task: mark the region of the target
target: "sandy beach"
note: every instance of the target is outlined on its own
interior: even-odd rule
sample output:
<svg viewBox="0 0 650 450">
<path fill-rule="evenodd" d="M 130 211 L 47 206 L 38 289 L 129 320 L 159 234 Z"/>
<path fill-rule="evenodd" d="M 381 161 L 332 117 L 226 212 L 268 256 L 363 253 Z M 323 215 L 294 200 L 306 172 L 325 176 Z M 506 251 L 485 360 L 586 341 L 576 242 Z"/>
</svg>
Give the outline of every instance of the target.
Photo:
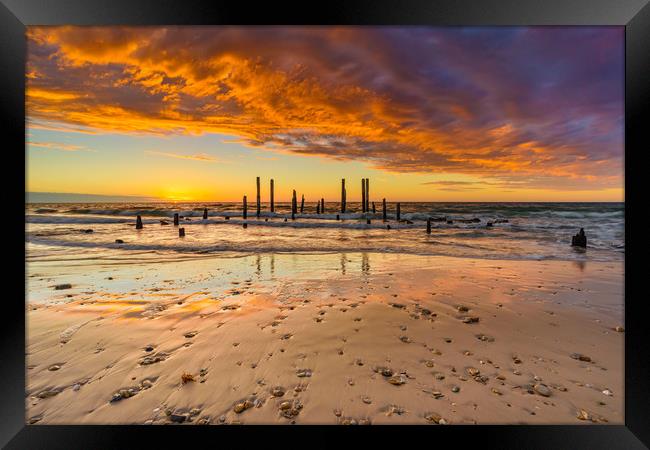
<svg viewBox="0 0 650 450">
<path fill-rule="evenodd" d="M 372 253 L 326 254 L 265 254 L 241 257 L 207 257 L 188 260 L 138 263 L 85 259 L 65 264 L 45 261 L 28 264 L 26 421 L 37 424 L 406 424 L 621 424 L 624 420 L 623 262 L 497 260 Z"/>
</svg>

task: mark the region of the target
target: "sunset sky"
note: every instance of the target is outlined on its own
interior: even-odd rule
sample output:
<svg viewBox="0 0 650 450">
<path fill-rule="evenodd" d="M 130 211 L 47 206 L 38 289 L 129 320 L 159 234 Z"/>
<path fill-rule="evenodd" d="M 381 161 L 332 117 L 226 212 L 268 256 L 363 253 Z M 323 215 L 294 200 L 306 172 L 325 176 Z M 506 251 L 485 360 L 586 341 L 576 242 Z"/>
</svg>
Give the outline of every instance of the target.
<svg viewBox="0 0 650 450">
<path fill-rule="evenodd" d="M 262 176 L 263 196 L 267 197 L 269 177 L 275 179 L 277 201 L 289 200 L 293 188 L 310 200 L 339 200 L 341 177 L 348 181 L 348 202 L 360 199 L 360 178 L 371 178 L 371 199 L 430 201 L 623 201 L 624 27 L 445 28 L 393 27 L 202 27 L 32 27 L 28 28 L 27 102 L 27 191 L 142 196 L 171 200 L 226 201 L 255 196 L 255 176 Z"/>
</svg>

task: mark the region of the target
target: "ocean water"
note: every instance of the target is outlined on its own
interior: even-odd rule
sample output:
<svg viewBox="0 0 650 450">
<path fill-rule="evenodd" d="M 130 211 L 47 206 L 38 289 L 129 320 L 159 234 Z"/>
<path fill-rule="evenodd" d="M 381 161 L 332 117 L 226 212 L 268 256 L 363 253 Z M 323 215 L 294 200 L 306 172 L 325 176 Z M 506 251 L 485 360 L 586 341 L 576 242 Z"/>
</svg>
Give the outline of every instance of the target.
<svg viewBox="0 0 650 450">
<path fill-rule="evenodd" d="M 401 203 L 401 223 L 395 221 L 395 204 L 387 203 L 387 222 L 382 221 L 381 203 L 376 203 L 376 213 L 360 213 L 360 203 L 348 202 L 346 214 L 341 214 L 339 203 L 325 203 L 325 214 L 316 214 L 316 203 L 305 204 L 304 213 L 291 218 L 289 202 L 276 204 L 275 213 L 269 212 L 268 204 L 262 203 L 260 218 L 256 217 L 255 203 L 249 203 L 248 218 L 243 220 L 241 203 L 140 203 L 26 204 L 26 243 L 27 261 L 67 261 L 93 259 L 121 262 L 150 260 L 154 261 L 263 253 L 378 252 L 496 259 L 617 261 L 624 259 L 624 203 Z M 570 247 L 571 237 L 583 227 L 589 240 L 587 250 Z M 187 236 L 181 239 L 172 223 L 173 214 L 178 212 Z M 427 217 L 435 218 L 430 235 L 425 233 Z M 141 215 L 144 225 L 142 230 L 135 230 L 136 215 Z M 202 220 L 203 208 L 208 208 L 210 218 Z M 161 220 L 169 221 L 169 225 L 162 225 Z M 115 243 L 116 239 L 124 240 L 123 244 Z"/>
</svg>

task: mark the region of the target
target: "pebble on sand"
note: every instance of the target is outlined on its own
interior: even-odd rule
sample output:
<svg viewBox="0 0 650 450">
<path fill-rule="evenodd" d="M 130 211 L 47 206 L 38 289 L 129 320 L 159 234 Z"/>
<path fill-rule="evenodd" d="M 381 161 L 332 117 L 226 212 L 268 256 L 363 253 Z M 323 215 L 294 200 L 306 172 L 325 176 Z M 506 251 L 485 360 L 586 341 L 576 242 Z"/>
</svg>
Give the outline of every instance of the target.
<svg viewBox="0 0 650 450">
<path fill-rule="evenodd" d="M 181 376 L 181 380 L 182 384 L 185 384 L 189 382 L 193 382 L 196 381 L 194 375 L 189 373 L 183 372 L 183 374 Z"/>
<path fill-rule="evenodd" d="M 406 377 L 400 374 L 401 375 L 392 376 L 387 379 L 387 380 L 390 384 L 397 385 L 402 385 L 406 383 Z"/>
<path fill-rule="evenodd" d="M 590 357 L 579 353 L 573 353 L 569 356 L 573 359 L 574 359 L 586 362 L 590 362 L 592 361 Z"/>
<path fill-rule="evenodd" d="M 37 393 L 37 397 L 42 399 L 51 397 L 55 396 L 60 393 L 60 390 L 56 389 L 50 389 L 52 390 L 47 390 L 41 391 L 38 395 Z"/>
<path fill-rule="evenodd" d="M 284 401 L 279 405 L 280 415 L 288 419 L 293 419 L 299 414 L 303 407 L 301 403 L 297 400 L 293 401 L 294 402 L 288 401 Z"/>
<path fill-rule="evenodd" d="M 72 287 L 73 286 L 69 283 L 66 283 L 62 284 L 56 285 L 54 289 L 56 290 L 60 290 L 71 289 Z"/>
<path fill-rule="evenodd" d="M 533 386 L 534 391 L 538 394 L 545 397 L 550 397 L 551 395 L 551 391 L 546 385 L 539 383 Z"/>
<path fill-rule="evenodd" d="M 381 374 L 381 375 L 385 377 L 389 377 L 393 375 L 394 374 L 393 370 L 387 367 L 377 367 L 373 369 L 375 370 L 374 371 Z"/>
<path fill-rule="evenodd" d="M 241 402 L 234 405 L 233 410 L 235 413 L 239 414 L 248 409 L 254 406 L 254 402 L 250 400 L 246 400 L 243 402 Z"/>
<path fill-rule="evenodd" d="M 462 319 L 463 323 L 468 324 L 474 323 L 478 323 L 480 319 L 477 317 L 469 316 Z"/>
<path fill-rule="evenodd" d="M 298 369 L 296 373 L 298 377 L 311 377 L 312 373 L 312 370 L 310 369 Z"/>
<path fill-rule="evenodd" d="M 427 422 L 432 423 L 443 425 L 449 423 L 438 414 L 436 413 L 431 413 L 426 415 L 425 416 L 425 420 L 426 418 Z"/>
<path fill-rule="evenodd" d="M 284 396 L 285 392 L 284 388 L 277 386 L 278 387 L 274 387 L 271 392 L 272 396 L 276 397 L 280 397 Z"/>
</svg>

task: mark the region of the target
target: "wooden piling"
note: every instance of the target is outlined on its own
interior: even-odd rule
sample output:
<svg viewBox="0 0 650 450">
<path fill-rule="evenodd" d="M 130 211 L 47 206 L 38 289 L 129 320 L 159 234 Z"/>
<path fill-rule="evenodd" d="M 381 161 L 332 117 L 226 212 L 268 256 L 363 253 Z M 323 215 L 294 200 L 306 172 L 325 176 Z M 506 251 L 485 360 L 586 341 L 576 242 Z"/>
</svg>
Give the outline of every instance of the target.
<svg viewBox="0 0 650 450">
<path fill-rule="evenodd" d="M 365 181 L 366 202 L 366 212 L 369 212 L 369 200 L 370 196 L 369 183 L 369 178 L 366 178 Z"/>
<path fill-rule="evenodd" d="M 207 208 L 204 208 L 203 215 L 203 219 L 206 220 L 208 219 L 208 212 Z"/>
<path fill-rule="evenodd" d="M 362 213 L 365 213 L 366 211 L 366 197 L 365 182 L 365 178 L 362 178 Z"/>
<path fill-rule="evenodd" d="M 244 194 L 243 199 L 243 219 L 247 219 L 247 198 Z"/>
<path fill-rule="evenodd" d="M 336 220 L 339 221 L 340 220 L 340 216 L 338 213 L 336 216 Z"/>
<path fill-rule="evenodd" d="M 256 215 L 259 219 L 261 210 L 260 193 L 260 177 L 256 177 L 256 193 L 257 191 L 256 198 Z"/>
<path fill-rule="evenodd" d="M 371 223 L 371 219 L 367 219 L 366 224 L 370 225 Z"/>
<path fill-rule="evenodd" d="M 184 237 L 185 235 L 185 228 L 182 227 L 178 229 L 179 233 L 179 237 Z"/>
<path fill-rule="evenodd" d="M 387 220 L 387 213 L 386 200 L 387 199 L 383 198 L 382 205 L 382 209 L 383 209 L 382 213 L 383 217 L 383 221 L 386 222 Z"/>
<path fill-rule="evenodd" d="M 341 213 L 345 213 L 346 194 L 345 189 L 345 180 L 343 177 L 342 181 L 341 190 Z"/>
<path fill-rule="evenodd" d="M 316 213 L 319 214 L 320 214 L 320 202 L 321 201 L 317 202 L 317 206 Z"/>
<path fill-rule="evenodd" d="M 247 223 L 243 223 L 243 228 L 246 229 L 247 227 Z"/>
<path fill-rule="evenodd" d="M 296 212 L 297 214 L 297 201 L 296 192 L 297 191 L 293 190 L 292 201 L 292 213 L 294 216 Z"/>
<path fill-rule="evenodd" d="M 324 214 L 325 212 L 325 203 L 323 198 L 321 198 L 321 213 Z"/>
<path fill-rule="evenodd" d="M 300 209 L 300 213 L 303 214 L 304 210 L 304 203 L 305 199 L 304 198 L 304 194 L 302 194 Z"/>
<path fill-rule="evenodd" d="M 374 215 L 376 212 L 375 202 L 372 202 L 372 211 Z"/>
<path fill-rule="evenodd" d="M 400 204 L 398 201 L 396 208 L 396 216 L 397 222 L 399 222 L 401 218 L 401 213 Z"/>
<path fill-rule="evenodd" d="M 274 181 L 272 178 L 270 181 L 270 211 L 273 212 L 274 212 Z"/>
<path fill-rule="evenodd" d="M 176 226 L 180 225 L 179 224 L 179 215 L 178 213 L 174 213 L 174 215 L 173 224 Z"/>
<path fill-rule="evenodd" d="M 142 220 L 140 215 L 137 215 L 136 222 L 136 229 L 142 229 L 143 227 L 143 225 Z"/>
<path fill-rule="evenodd" d="M 427 225 L 426 232 L 427 234 L 431 234 L 431 218 L 427 218 Z"/>
</svg>

